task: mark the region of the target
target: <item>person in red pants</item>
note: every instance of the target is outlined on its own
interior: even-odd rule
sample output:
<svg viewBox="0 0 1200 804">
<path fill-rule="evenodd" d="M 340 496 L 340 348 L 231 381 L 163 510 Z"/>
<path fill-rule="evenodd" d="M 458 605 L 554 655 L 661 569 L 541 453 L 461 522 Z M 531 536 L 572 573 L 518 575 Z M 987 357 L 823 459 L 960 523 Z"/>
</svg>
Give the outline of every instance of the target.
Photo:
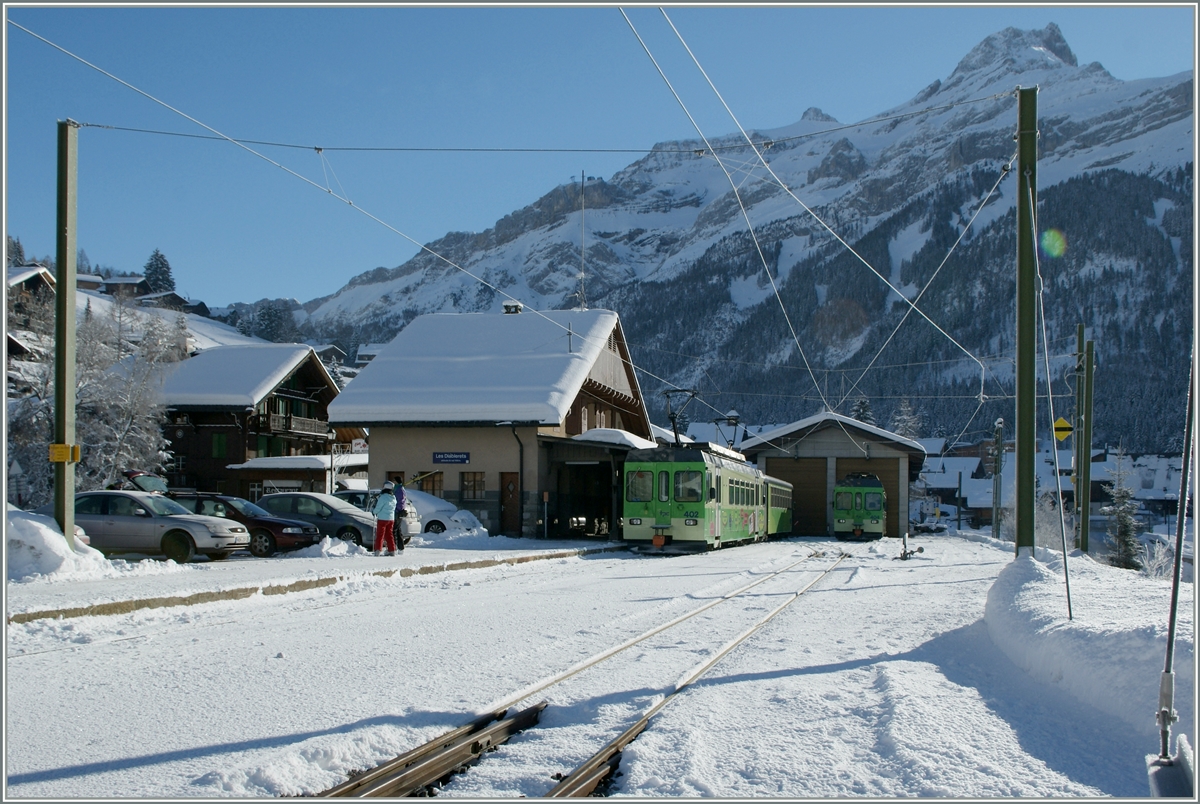
<svg viewBox="0 0 1200 804">
<path fill-rule="evenodd" d="M 394 533 L 395 518 L 397 507 L 397 500 L 394 494 L 394 484 L 389 480 L 384 485 L 372 512 L 377 519 L 374 546 L 375 555 L 383 555 L 385 548 L 389 557 L 396 554 L 396 541 Z"/>
</svg>

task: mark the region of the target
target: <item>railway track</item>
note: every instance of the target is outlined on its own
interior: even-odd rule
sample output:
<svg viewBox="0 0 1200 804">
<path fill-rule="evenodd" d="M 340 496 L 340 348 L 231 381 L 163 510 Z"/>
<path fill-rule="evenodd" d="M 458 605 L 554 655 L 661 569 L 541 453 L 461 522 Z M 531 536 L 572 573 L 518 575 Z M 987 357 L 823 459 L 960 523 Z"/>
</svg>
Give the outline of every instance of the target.
<svg viewBox="0 0 1200 804">
<path fill-rule="evenodd" d="M 585 660 L 500 702 L 492 711 L 318 795 L 325 797 L 397 797 L 433 795 L 451 776 L 478 762 L 487 752 L 505 743 L 510 737 L 537 724 L 548 702 L 542 701 L 510 715 L 511 705 L 528 699 L 647 640 L 728 601 L 733 600 L 815 558 L 825 558 L 828 554 L 818 551 Z M 784 596 L 784 600 L 700 663 L 692 667 L 665 694 L 622 733 L 566 775 L 556 774 L 557 783 L 544 797 L 583 797 L 592 795 L 619 767 L 621 753 L 647 726 L 650 720 L 689 686 L 839 566 L 851 554 L 840 548 L 835 560 L 800 587 Z"/>
</svg>

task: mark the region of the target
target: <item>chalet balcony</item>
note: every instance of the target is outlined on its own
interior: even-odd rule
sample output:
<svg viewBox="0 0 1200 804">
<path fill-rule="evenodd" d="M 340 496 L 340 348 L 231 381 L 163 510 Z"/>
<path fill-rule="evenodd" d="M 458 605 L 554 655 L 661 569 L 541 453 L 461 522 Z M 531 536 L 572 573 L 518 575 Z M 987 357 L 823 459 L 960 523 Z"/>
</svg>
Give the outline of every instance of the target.
<svg viewBox="0 0 1200 804">
<path fill-rule="evenodd" d="M 297 433 L 321 436 L 325 436 L 329 431 L 329 426 L 327 421 L 284 414 L 261 414 L 255 417 L 255 426 L 259 433 Z"/>
</svg>

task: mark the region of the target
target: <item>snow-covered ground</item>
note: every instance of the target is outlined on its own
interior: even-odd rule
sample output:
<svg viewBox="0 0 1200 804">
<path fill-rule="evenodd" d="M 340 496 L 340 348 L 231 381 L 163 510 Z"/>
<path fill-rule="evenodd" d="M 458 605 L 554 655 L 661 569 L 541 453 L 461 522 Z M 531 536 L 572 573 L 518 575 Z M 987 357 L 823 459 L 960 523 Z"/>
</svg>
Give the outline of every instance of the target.
<svg viewBox="0 0 1200 804">
<path fill-rule="evenodd" d="M 801 538 L 675 558 L 642 557 L 623 551 L 568 555 L 586 543 L 494 538 L 477 529 L 414 539 L 404 554 L 388 559 L 330 540 L 297 554 L 178 565 L 170 562 L 107 560 L 85 546 L 72 554 L 50 520 L 9 509 L 6 615 L 140 599 L 336 578 L 310 589 L 105 615 L 34 619 L 7 624 L 5 749 L 7 798 L 213 798 L 312 795 L 497 706 L 550 702 L 540 722 L 449 783 L 439 795 L 476 798 L 544 795 L 576 762 L 614 737 L 696 666 L 792 597 L 793 602 L 663 709 L 625 753 L 613 795 L 693 797 L 1140 797 L 1148 795 L 1145 755 L 1157 753 L 1156 707 L 1170 604 L 1170 583 L 1069 555 L 1070 619 L 1061 555 L 1046 551 L 1014 559 L 1012 546 L 978 533 L 936 534 L 909 541 L 924 550 L 901 562 L 896 539 L 862 545 Z M 1172 733 L 1194 737 L 1194 595 L 1189 584 L 1181 589 L 1175 663 L 1179 720 Z M 759 580 L 762 584 L 559 684 L 542 683 L 611 648 Z M 467 569 L 455 563 L 556 554 L 560 557 Z"/>
</svg>

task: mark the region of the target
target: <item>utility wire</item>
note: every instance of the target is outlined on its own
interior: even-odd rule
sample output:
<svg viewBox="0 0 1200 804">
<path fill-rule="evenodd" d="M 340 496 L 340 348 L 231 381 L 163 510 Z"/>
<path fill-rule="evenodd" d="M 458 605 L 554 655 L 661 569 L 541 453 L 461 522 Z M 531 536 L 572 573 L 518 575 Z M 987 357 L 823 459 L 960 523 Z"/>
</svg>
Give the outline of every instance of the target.
<svg viewBox="0 0 1200 804">
<path fill-rule="evenodd" d="M 128 132 L 217 141 L 229 139 L 239 143 L 293 149 L 353 152 L 480 153 L 610 153 L 651 154 L 658 153 L 696 153 L 696 148 L 561 148 L 539 147 L 470 147 L 358 146 L 317 146 L 283 142 L 224 137 L 94 123 L 80 123 L 81 126 Z M 766 148 L 785 143 L 818 137 L 828 134 L 931 113 L 966 105 L 994 100 L 1012 93 L 1002 92 L 988 97 L 966 100 L 894 115 L 880 117 L 788 137 L 762 140 L 761 145 Z M 705 144 L 709 150 L 732 151 L 749 147 L 739 142 L 723 145 Z M 40 39 L 37 35 L 10 21 L 15 26 Z"/>
<path fill-rule="evenodd" d="M 508 300 L 519 303 L 519 300 L 413 238 L 361 207 L 353 204 L 343 195 L 338 195 L 328 185 L 324 187 L 247 146 L 228 137 L 215 129 L 75 54 L 10 20 L 10 24 L 77 61 L 111 79 L 153 102 L 213 133 L 218 138 L 229 142 L 258 158 L 281 169 L 305 183 L 345 203 L 361 214 L 417 246 L 421 251 L 426 252 L 473 279 Z M 632 368 L 669 386 L 679 388 L 675 384 L 633 364 L 631 360 L 620 359 Z M 569 333 L 569 329 L 535 308 L 532 313 Z M 607 337 L 596 338 L 578 333 L 570 333 L 580 339 L 607 343 Z M 715 411 L 720 412 L 714 406 L 708 405 Z"/>
</svg>

